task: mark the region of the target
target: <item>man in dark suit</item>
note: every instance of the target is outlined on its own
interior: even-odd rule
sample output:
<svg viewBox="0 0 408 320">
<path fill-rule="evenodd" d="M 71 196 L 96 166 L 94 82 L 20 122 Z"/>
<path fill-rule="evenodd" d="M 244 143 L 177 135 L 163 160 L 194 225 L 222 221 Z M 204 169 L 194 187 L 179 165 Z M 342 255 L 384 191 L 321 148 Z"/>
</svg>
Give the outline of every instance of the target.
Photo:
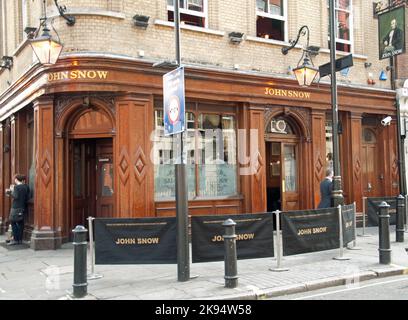
<svg viewBox="0 0 408 320">
<path fill-rule="evenodd" d="M 383 58 L 385 54 L 387 56 L 390 54 L 395 51 L 401 50 L 403 49 L 404 39 L 403 31 L 399 28 L 397 27 L 397 23 L 396 19 L 392 19 L 394 20 L 391 20 L 391 29 L 383 39 L 384 48 L 383 53 Z"/>
<path fill-rule="evenodd" d="M 327 208 L 332 207 L 332 186 L 333 170 L 331 169 L 327 169 L 326 171 L 326 175 L 325 179 L 321 182 L 320 186 L 321 200 L 318 206 L 318 208 Z"/>
</svg>

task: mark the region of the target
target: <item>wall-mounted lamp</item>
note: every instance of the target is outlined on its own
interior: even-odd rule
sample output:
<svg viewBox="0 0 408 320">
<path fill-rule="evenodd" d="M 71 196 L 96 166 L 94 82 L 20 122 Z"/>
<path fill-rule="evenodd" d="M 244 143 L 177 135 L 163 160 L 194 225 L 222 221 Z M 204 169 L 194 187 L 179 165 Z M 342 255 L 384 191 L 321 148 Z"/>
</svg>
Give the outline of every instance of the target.
<svg viewBox="0 0 408 320">
<path fill-rule="evenodd" d="M 148 22 L 150 17 L 149 16 L 141 15 L 135 15 L 133 18 L 134 24 L 137 28 L 138 27 L 145 29 L 148 27 Z"/>
<path fill-rule="evenodd" d="M 245 33 L 235 32 L 230 32 L 228 36 L 229 36 L 230 41 L 234 44 L 238 44 L 242 42 L 244 34 Z"/>
<path fill-rule="evenodd" d="M 76 20 L 74 16 L 66 15 L 65 14 L 66 10 L 67 10 L 65 5 L 62 6 L 58 4 L 58 0 L 54 0 L 54 2 L 59 12 L 60 16 L 61 16 L 68 22 L 66 22 L 68 26 L 72 26 L 75 24 Z"/>
<path fill-rule="evenodd" d="M 41 64 L 55 64 L 58 59 L 63 47 L 59 41 L 55 41 L 50 34 L 49 35 L 50 30 L 47 25 L 46 6 L 46 0 L 43 0 L 44 18 L 40 18 L 40 25 L 35 36 L 30 42 L 30 44 L 34 52 L 38 59 Z M 38 37 L 38 33 L 41 27 L 44 29 L 42 35 Z"/>
<path fill-rule="evenodd" d="M 314 67 L 313 63 L 310 56 L 312 51 L 312 55 L 316 55 L 320 49 L 319 47 L 309 46 L 309 28 L 305 25 L 300 28 L 297 37 L 295 41 L 290 41 L 291 46 L 286 48 L 286 47 L 281 49 L 282 54 L 287 55 L 288 51 L 295 47 L 298 42 L 301 35 L 305 35 L 307 32 L 307 44 L 306 49 L 303 49 L 303 53 L 298 63 L 297 67 L 293 69 L 293 71 L 300 86 L 310 86 L 316 76 L 318 72 L 318 68 Z M 300 64 L 303 58 L 303 62 L 300 66 Z"/>
<path fill-rule="evenodd" d="M 10 70 L 13 65 L 13 57 L 9 56 L 3 56 L 1 59 L 0 65 L 0 69 L 6 69 Z"/>
<path fill-rule="evenodd" d="M 371 67 L 372 63 L 368 62 L 365 62 L 364 65 L 365 68 L 367 68 Z"/>
</svg>

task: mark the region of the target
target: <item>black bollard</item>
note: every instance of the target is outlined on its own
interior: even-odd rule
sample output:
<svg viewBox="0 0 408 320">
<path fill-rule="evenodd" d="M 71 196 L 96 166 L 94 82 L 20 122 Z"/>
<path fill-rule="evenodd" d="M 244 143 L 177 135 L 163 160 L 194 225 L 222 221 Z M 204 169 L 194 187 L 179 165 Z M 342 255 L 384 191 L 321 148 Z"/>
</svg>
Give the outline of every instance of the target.
<svg viewBox="0 0 408 320">
<path fill-rule="evenodd" d="M 74 243 L 73 241 L 74 249 L 74 272 L 73 295 L 75 298 L 79 298 L 84 297 L 87 293 L 87 240 L 86 242 L 88 229 L 81 225 L 77 225 L 75 229 L 72 231 L 74 235 Z"/>
<path fill-rule="evenodd" d="M 224 254 L 225 262 L 225 287 L 230 288 L 234 288 L 238 286 L 237 263 L 236 240 L 235 227 L 236 223 L 231 219 L 228 219 L 224 221 L 223 225 L 225 228 L 224 242 L 225 248 L 225 256 Z"/>
<path fill-rule="evenodd" d="M 405 199 L 403 195 L 399 195 L 397 198 L 397 204 L 396 225 L 396 242 L 404 242 L 404 230 L 405 232 L 404 225 L 405 205 Z"/>
<path fill-rule="evenodd" d="M 379 205 L 379 256 L 380 264 L 390 264 L 391 262 L 390 236 L 389 233 L 389 222 L 390 216 L 388 211 L 390 206 L 384 201 Z"/>
</svg>

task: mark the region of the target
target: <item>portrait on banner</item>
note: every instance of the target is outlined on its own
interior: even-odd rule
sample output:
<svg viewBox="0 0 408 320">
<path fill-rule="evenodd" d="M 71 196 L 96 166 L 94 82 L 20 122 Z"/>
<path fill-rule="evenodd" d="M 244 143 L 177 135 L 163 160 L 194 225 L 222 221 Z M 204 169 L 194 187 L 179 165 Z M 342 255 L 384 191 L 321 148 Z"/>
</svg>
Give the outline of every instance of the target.
<svg viewBox="0 0 408 320">
<path fill-rule="evenodd" d="M 384 13 L 378 15 L 379 51 L 379 59 L 381 60 L 387 58 L 389 58 L 402 53 L 405 52 L 405 7 L 402 6 Z"/>
</svg>

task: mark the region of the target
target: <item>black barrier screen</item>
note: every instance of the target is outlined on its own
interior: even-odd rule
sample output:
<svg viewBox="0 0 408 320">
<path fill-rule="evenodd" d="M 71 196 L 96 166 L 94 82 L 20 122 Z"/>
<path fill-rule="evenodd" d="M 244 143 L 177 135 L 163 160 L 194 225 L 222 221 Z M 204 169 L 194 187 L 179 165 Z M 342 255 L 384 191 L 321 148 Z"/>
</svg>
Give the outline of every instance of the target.
<svg viewBox="0 0 408 320">
<path fill-rule="evenodd" d="M 355 221 L 354 216 L 355 218 L 355 209 L 353 204 L 349 204 L 351 205 L 345 205 L 341 207 L 342 211 L 342 217 L 343 239 L 343 246 L 347 246 L 348 243 L 354 240 L 355 240 L 355 224 L 354 226 Z"/>
<path fill-rule="evenodd" d="M 234 215 L 212 216 L 192 216 L 191 220 L 192 236 L 192 263 L 200 262 L 219 261 L 224 260 L 224 241 L 223 237 L 226 228 L 221 225 L 226 219 L 231 219 L 236 223 L 235 230 L 237 236 L 236 240 L 237 256 L 238 259 L 247 259 L 254 258 L 273 257 L 274 253 L 273 234 L 273 221 L 271 212 L 262 214 L 248 214 Z"/>
<path fill-rule="evenodd" d="M 328 208 L 324 209 L 284 212 L 281 215 L 282 221 L 283 256 L 284 256 L 339 248 L 339 216 L 336 208 Z"/>
<path fill-rule="evenodd" d="M 95 219 L 95 264 L 164 264 L 177 262 L 176 231 L 176 217 L 170 217 L 168 218 L 151 218 L 129 219 Z"/>
<path fill-rule="evenodd" d="M 367 211 L 368 221 L 367 226 L 378 226 L 378 210 L 379 210 L 378 206 L 384 201 L 388 204 L 390 205 L 390 206 L 388 211 L 390 216 L 390 225 L 395 225 L 396 223 L 396 206 L 397 204 L 396 197 L 380 197 L 376 198 L 372 197 L 374 198 L 367 198 Z"/>
</svg>

